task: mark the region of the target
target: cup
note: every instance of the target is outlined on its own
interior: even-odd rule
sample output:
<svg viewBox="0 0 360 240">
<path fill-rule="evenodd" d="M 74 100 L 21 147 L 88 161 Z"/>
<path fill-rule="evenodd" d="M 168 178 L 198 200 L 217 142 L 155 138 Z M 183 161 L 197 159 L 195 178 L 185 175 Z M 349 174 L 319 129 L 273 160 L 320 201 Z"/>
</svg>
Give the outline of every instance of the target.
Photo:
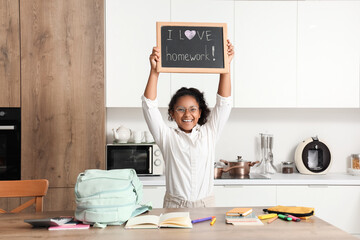
<svg viewBox="0 0 360 240">
<path fill-rule="evenodd" d="M 146 143 L 150 143 L 154 142 L 154 141 L 153 137 L 151 133 L 147 131 L 144 132 L 145 141 Z"/>
<path fill-rule="evenodd" d="M 133 131 L 133 137 L 134 143 L 141 143 L 143 138 L 143 132 L 141 131 Z"/>
</svg>

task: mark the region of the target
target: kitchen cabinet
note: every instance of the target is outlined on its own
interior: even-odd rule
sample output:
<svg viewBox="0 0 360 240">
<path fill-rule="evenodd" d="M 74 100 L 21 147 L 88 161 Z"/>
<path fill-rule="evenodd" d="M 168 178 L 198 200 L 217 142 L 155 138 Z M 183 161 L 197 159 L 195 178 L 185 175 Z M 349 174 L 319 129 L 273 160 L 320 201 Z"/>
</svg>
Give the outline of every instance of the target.
<svg viewBox="0 0 360 240">
<path fill-rule="evenodd" d="M 222 0 L 209 1 L 177 0 L 171 0 L 171 20 L 174 22 L 205 22 L 227 23 L 228 38 L 234 45 L 234 20 L 233 1 L 220 1 Z M 182 87 L 194 87 L 203 92 L 207 101 L 209 107 L 213 107 L 216 102 L 216 95 L 218 87 L 219 78 L 219 74 L 202 74 L 198 73 L 192 74 L 187 74 L 171 73 L 171 95 L 173 95 L 176 91 Z"/>
<path fill-rule="evenodd" d="M 0 3 L 0 64 L 0 107 L 20 107 L 20 46 L 19 31 L 20 27 L 19 22 L 19 1 L 7 0 L 1 0 Z"/>
<path fill-rule="evenodd" d="M 214 186 L 214 192 L 216 204 L 216 207 L 230 207 L 239 206 L 237 207 L 246 206 L 272 206 L 276 205 L 276 186 L 255 186 L 233 185 L 234 186 L 228 185 L 223 186 Z"/>
<path fill-rule="evenodd" d="M 358 217 L 360 213 L 360 186 L 328 186 L 277 186 L 277 205 L 285 205 L 315 207 L 315 215 L 351 234 L 360 234 L 360 230 L 358 222 Z"/>
<path fill-rule="evenodd" d="M 215 203 L 217 207 L 247 206 L 271 206 L 276 205 L 276 186 L 253 186 L 235 185 L 231 186 L 227 185 L 225 186 L 214 186 Z M 143 186 L 143 203 L 152 202 L 154 208 L 161 207 L 163 206 L 163 200 L 166 190 L 165 186 Z"/>
<path fill-rule="evenodd" d="M 268 107 L 274 107 L 278 108 L 289 107 L 296 107 L 296 69 L 297 1 L 235 1 L 235 48 L 236 52 L 235 61 L 235 79 L 234 87 L 235 107 L 249 108 Z"/>
<path fill-rule="evenodd" d="M 22 142 L 21 156 L 22 172 L 22 179 L 31 179 L 44 178 L 49 180 L 49 190 L 45 200 L 45 210 L 73 209 L 74 194 L 73 190 L 78 174 L 87 169 L 96 168 L 105 169 L 105 112 L 104 69 L 104 0 L 53 1 L 25 0 L 20 2 L 21 40 L 21 74 L 22 82 L 21 86 Z"/>
<path fill-rule="evenodd" d="M 154 46 L 156 46 L 156 21 L 162 21 L 166 22 L 170 21 L 170 1 L 166 0 L 159 0 L 149 1 L 145 0 L 129 1 L 107 0 L 106 3 L 106 107 L 141 107 L 141 97 L 143 93 L 148 79 L 150 68 L 149 57 Z M 170 73 L 161 73 L 159 78 L 158 87 L 158 99 L 160 107 L 166 107 L 169 102 L 170 96 Z"/>
<path fill-rule="evenodd" d="M 143 199 L 141 203 L 146 203 L 151 202 L 153 208 L 162 208 L 163 206 L 163 201 L 165 194 L 166 190 L 165 186 L 143 186 Z"/>
<path fill-rule="evenodd" d="M 326 108 L 330 107 L 335 108 L 359 108 L 360 57 L 360 1 L 298 1 L 298 41 L 297 60 L 298 64 L 297 97 L 298 107 L 304 107 L 308 108 L 315 107 Z"/>
<path fill-rule="evenodd" d="M 140 99 L 147 81 L 149 70 L 148 57 L 155 43 L 155 21 L 227 22 L 228 26 L 228 38 L 234 42 L 236 53 L 232 65 L 232 88 L 235 108 L 358 108 L 360 104 L 360 26 L 360 1 L 209 1 L 205 3 L 201 1 L 162 0 L 152 1 L 125 1 L 107 0 L 106 15 L 106 72 L 107 76 L 106 87 L 107 91 L 106 100 L 106 107 L 141 107 Z M 172 94 L 181 87 L 195 87 L 203 91 L 210 106 L 214 106 L 219 74 L 195 74 L 161 73 L 158 86 L 159 107 L 166 107 Z M 131 38 L 123 36 L 135 36 L 136 42 Z"/>
</svg>

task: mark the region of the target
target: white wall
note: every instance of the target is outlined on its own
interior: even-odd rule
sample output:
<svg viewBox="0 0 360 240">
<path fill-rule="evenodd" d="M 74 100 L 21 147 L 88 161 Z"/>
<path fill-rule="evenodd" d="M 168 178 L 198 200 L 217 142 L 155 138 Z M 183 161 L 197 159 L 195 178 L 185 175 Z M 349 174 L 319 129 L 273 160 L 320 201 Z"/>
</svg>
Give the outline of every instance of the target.
<svg viewBox="0 0 360 240">
<path fill-rule="evenodd" d="M 307 138 L 318 135 L 320 141 L 322 141 L 327 144 L 332 154 L 333 164 L 329 172 L 345 172 L 350 165 L 349 156 L 354 153 L 360 153 L 360 109 L 243 109 L 233 108 L 230 118 L 218 143 L 216 151 L 216 159 L 234 160 L 239 155 L 248 160 L 259 160 L 259 133 L 269 133 L 274 134 L 274 161 L 277 166 L 283 161 L 293 161 L 295 149 L 298 143 Z M 111 129 L 123 125 L 134 130 L 148 130 L 142 114 L 141 108 L 107 108 L 107 143 L 112 143 L 113 139 Z M 161 111 L 165 119 L 167 119 L 167 109 L 162 108 Z"/>
</svg>

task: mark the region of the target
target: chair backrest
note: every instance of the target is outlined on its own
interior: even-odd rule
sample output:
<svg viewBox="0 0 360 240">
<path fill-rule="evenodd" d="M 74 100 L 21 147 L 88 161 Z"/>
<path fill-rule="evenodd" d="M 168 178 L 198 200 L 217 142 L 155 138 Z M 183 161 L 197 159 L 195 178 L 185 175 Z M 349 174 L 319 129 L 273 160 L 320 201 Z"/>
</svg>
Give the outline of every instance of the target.
<svg viewBox="0 0 360 240">
<path fill-rule="evenodd" d="M 17 213 L 25 209 L 35 203 L 36 212 L 43 212 L 43 198 L 47 193 L 48 188 L 49 184 L 48 180 L 44 179 L 40 179 L 38 180 L 30 180 L 8 181 L 0 181 L 0 198 L 21 197 L 34 197 L 34 198 L 8 212 L 12 213 Z M 6 213 L 6 210 L 0 208 L 0 213 Z"/>
</svg>

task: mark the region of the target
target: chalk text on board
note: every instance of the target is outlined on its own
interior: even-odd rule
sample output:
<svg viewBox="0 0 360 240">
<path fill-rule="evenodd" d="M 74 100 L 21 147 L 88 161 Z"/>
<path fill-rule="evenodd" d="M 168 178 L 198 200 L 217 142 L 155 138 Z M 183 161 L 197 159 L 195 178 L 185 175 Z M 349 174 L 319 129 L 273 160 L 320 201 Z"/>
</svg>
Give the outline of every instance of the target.
<svg viewBox="0 0 360 240">
<path fill-rule="evenodd" d="M 189 53 L 170 53 L 168 52 L 168 48 L 166 45 L 166 61 L 175 61 L 173 62 L 180 61 L 184 61 L 189 62 L 196 61 L 210 61 L 209 55 L 208 52 L 207 45 L 205 45 L 204 48 L 204 52 L 202 53 L 191 54 Z M 214 56 L 214 45 L 212 48 L 213 54 Z M 215 58 L 212 60 L 215 61 Z"/>
<path fill-rule="evenodd" d="M 185 40 L 184 35 L 189 40 L 193 39 L 193 37 L 198 36 L 199 40 L 203 40 L 204 36 L 205 38 L 204 40 L 208 41 L 212 41 L 211 34 L 212 36 L 211 30 L 196 31 L 194 30 L 187 30 L 183 32 L 182 30 L 179 30 L 179 40 Z M 168 32 L 168 38 L 165 40 L 173 40 L 173 36 L 172 31 L 174 30 L 169 29 Z"/>
</svg>

